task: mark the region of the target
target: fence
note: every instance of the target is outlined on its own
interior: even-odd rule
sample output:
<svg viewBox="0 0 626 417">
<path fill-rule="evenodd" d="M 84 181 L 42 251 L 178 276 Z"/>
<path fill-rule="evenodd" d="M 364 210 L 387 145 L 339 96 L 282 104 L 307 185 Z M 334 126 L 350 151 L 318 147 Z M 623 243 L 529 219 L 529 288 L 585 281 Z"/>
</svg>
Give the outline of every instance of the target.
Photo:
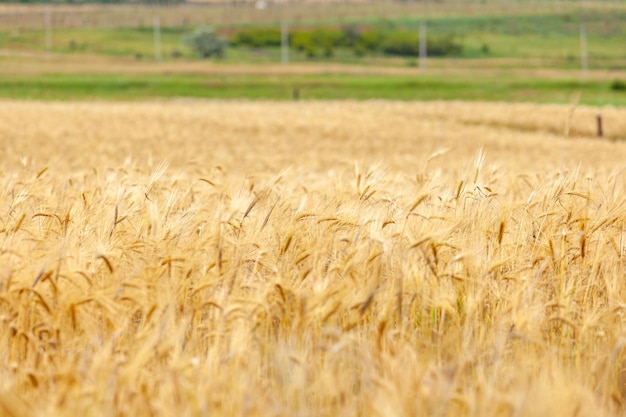
<svg viewBox="0 0 626 417">
<path fill-rule="evenodd" d="M 622 1 L 603 2 L 537 1 L 391 1 L 344 0 L 339 2 L 309 1 L 257 1 L 189 3 L 174 5 L 36 5 L 30 6 L 0 5 L 0 31 L 45 30 L 45 38 L 41 43 L 52 49 L 55 31 L 76 28 L 148 28 L 147 36 L 153 36 L 155 59 L 162 60 L 161 27 L 209 24 L 232 31 L 243 26 L 265 26 L 280 29 L 283 46 L 278 61 L 289 62 L 289 50 L 286 46 L 287 28 L 292 32 L 304 27 L 340 26 L 355 22 L 368 22 L 372 25 L 380 25 L 387 21 L 408 21 L 412 19 L 414 23 L 413 31 L 421 33 L 416 65 L 426 69 L 427 37 L 449 35 L 462 37 L 466 19 L 476 16 L 485 16 L 494 19 L 498 17 L 515 17 L 513 27 L 507 27 L 505 36 L 537 36 L 539 45 L 530 53 L 522 46 L 519 51 L 511 51 L 508 57 L 529 66 L 549 67 L 566 65 L 579 66 L 585 73 L 589 68 L 626 69 L 626 31 L 622 23 L 626 15 L 626 4 Z M 544 34 L 553 29 L 554 23 L 548 19 L 544 24 L 532 20 L 536 16 L 542 17 L 563 14 L 575 16 L 574 21 L 563 23 L 578 43 L 566 49 Z M 472 39 L 463 39 L 473 49 L 483 53 L 477 58 L 488 58 L 495 48 L 486 41 L 481 44 L 474 30 Z M 493 20 L 485 20 L 480 33 L 488 39 L 495 30 Z M 611 36 L 616 47 L 597 47 L 598 38 Z M 613 21 L 608 24 L 596 15 L 599 9 L 614 15 Z M 458 25 L 449 19 L 458 19 Z M 606 33 L 615 29 L 618 33 Z"/>
<path fill-rule="evenodd" d="M 51 25 L 56 28 L 115 27 L 150 26 L 154 17 L 158 16 L 162 25 L 169 26 L 206 23 L 217 25 L 261 24 L 287 20 L 296 23 L 338 22 L 359 19 L 386 19 L 410 16 L 437 17 L 445 16 L 500 15 L 523 15 L 564 11 L 585 6 L 568 1 L 466 1 L 462 0 L 446 1 L 347 0 L 339 1 L 304 0 L 294 1 L 252 1 L 189 3 L 166 5 L 44 5 L 20 6 L 0 4 L 0 30 L 11 28 L 41 28 L 47 13 L 51 13 Z M 615 2 L 615 7 L 619 7 L 623 2 Z"/>
</svg>

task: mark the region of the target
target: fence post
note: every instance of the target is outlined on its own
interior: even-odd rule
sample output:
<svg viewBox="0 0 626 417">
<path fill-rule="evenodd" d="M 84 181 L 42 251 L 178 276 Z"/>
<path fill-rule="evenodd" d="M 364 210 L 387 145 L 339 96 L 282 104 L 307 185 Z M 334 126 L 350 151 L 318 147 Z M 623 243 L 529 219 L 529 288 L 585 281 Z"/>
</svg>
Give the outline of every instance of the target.
<svg viewBox="0 0 626 417">
<path fill-rule="evenodd" d="M 602 115 L 599 112 L 596 116 L 597 126 L 597 136 L 599 137 L 603 137 Z"/>
</svg>

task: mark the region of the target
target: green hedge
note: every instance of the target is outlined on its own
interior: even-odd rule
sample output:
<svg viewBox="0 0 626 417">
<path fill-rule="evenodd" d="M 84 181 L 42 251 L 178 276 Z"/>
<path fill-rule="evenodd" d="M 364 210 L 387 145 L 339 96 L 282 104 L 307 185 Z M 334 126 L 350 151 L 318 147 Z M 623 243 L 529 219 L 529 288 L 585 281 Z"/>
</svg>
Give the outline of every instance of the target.
<svg viewBox="0 0 626 417">
<path fill-rule="evenodd" d="M 439 36 L 427 37 L 427 47 L 429 56 L 458 56 L 462 54 L 463 50 L 463 45 L 456 40 L 454 36 L 450 35 L 445 36 Z"/>
<path fill-rule="evenodd" d="M 357 45 L 361 46 L 364 49 L 370 51 L 375 51 L 379 49 L 385 37 L 385 33 L 381 30 L 377 29 L 368 29 L 360 32 L 357 40 Z"/>
<path fill-rule="evenodd" d="M 380 45 L 381 50 L 386 54 L 390 55 L 409 56 L 417 56 L 419 53 L 419 37 L 417 33 L 408 31 L 395 31 L 385 36 Z"/>
<path fill-rule="evenodd" d="M 268 27 L 262 28 L 247 28 L 236 31 L 230 38 L 229 43 L 234 46 L 248 46 L 257 48 L 266 47 L 281 46 L 281 32 L 280 28 Z"/>
<path fill-rule="evenodd" d="M 384 38 L 381 48 L 383 52 L 389 55 L 410 56 L 419 56 L 419 36 L 417 32 L 403 31 L 394 31 Z M 463 46 L 451 35 L 444 36 L 438 35 L 427 36 L 427 56 L 457 56 L 461 54 L 463 50 Z"/>
<path fill-rule="evenodd" d="M 289 38 L 290 47 L 304 53 L 311 58 L 323 55 L 328 57 L 333 55 L 335 48 L 342 47 L 352 49 L 356 55 L 361 56 L 370 53 L 381 53 L 398 56 L 419 56 L 419 34 L 415 31 L 404 29 L 397 30 L 374 28 L 360 29 L 354 26 L 348 26 L 343 28 L 290 29 Z M 259 48 L 281 46 L 281 32 L 279 27 L 242 28 L 231 35 L 230 42 L 231 46 L 245 46 Z M 453 36 L 430 35 L 427 38 L 427 50 L 429 56 L 459 56 L 463 50 L 462 44 Z"/>
</svg>

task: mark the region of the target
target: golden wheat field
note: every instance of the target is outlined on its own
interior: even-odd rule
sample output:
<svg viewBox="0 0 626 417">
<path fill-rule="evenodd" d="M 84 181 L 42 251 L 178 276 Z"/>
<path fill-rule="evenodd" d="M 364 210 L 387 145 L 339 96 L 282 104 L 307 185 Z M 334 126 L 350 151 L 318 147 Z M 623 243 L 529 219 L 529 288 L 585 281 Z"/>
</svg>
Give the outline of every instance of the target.
<svg viewBox="0 0 626 417">
<path fill-rule="evenodd" d="M 206 102 L 180 101 L 141 103 L 51 103 L 0 101 L 0 415 L 12 416 L 619 416 L 626 407 L 626 142 L 626 110 L 560 106 L 446 103 L 348 102 Z M 603 113 L 607 139 L 594 139 L 596 112 Z"/>
</svg>

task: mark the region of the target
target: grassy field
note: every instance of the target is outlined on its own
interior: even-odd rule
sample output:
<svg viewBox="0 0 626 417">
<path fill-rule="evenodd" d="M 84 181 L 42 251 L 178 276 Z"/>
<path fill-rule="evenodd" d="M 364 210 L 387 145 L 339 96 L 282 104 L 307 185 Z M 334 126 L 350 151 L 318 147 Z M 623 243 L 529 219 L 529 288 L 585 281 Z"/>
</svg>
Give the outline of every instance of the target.
<svg viewBox="0 0 626 417">
<path fill-rule="evenodd" d="M 528 104 L 360 102 L 238 102 L 181 100 L 137 103 L 0 101 L 0 173 L 0 414 L 8 416 L 100 416 L 104 415 L 257 416 L 621 416 L 626 403 L 626 345 L 623 333 L 626 200 L 625 177 L 626 143 L 595 138 L 595 113 L 603 112 L 607 138 L 622 139 L 626 136 L 626 112 L 621 109 Z"/>
<path fill-rule="evenodd" d="M 557 13 L 494 16 L 490 15 L 435 17 L 428 20 L 428 33 L 432 36 L 453 36 L 464 47 L 458 58 L 517 58 L 522 65 L 525 60 L 540 59 L 551 61 L 549 66 L 565 68 L 580 68 L 580 24 L 585 23 L 588 34 L 588 52 L 593 68 L 626 68 L 626 49 L 623 44 L 626 34 L 622 23 L 626 18 L 626 10 L 585 9 L 581 8 Z M 54 27 L 52 34 L 52 52 L 68 54 L 83 54 L 136 57 L 146 59 L 155 58 L 152 21 L 133 27 Z M 0 21 L 0 49 L 11 51 L 46 51 L 46 36 L 43 26 L 32 28 L 19 28 L 3 27 Z M 292 23 L 292 31 L 314 27 L 342 27 L 358 25 L 389 30 L 393 28 L 417 31 L 418 23 L 424 19 L 417 11 L 417 15 L 384 19 L 345 19 L 340 22 L 324 21 L 305 24 Z M 161 33 L 163 60 L 176 60 L 193 58 L 193 53 L 182 43 L 182 36 L 193 31 L 194 25 L 189 24 L 162 26 Z M 225 60 L 229 63 L 244 63 L 270 61 L 280 62 L 280 48 L 253 49 L 241 47 L 229 49 Z M 338 49 L 331 59 L 323 59 L 338 62 L 367 62 L 367 59 L 356 57 L 353 52 Z M 240 25 L 215 24 L 226 38 Z M 291 61 L 307 61 L 306 55 L 292 50 Z M 280 22 L 273 22 L 262 27 L 278 27 Z M 384 57 L 379 53 L 373 53 L 379 58 Z M 245 27 L 256 27 L 249 24 Z"/>
<path fill-rule="evenodd" d="M 461 68 L 455 59 L 430 60 L 426 71 L 406 64 L 406 60 L 400 60 L 395 65 L 374 61 L 367 65 L 333 63 L 249 64 L 234 64 L 194 61 L 157 63 L 117 57 L 85 56 L 46 54 L 8 54 L 0 57 L 0 97 L 54 100 L 91 99 L 130 100 L 184 98 L 293 100 L 296 89 L 301 100 L 322 99 L 476 100 L 556 103 L 567 104 L 577 97 L 580 103 L 592 105 L 626 105 L 626 72 L 613 70 L 606 71 L 594 70 L 585 75 L 578 70 L 541 69 L 541 61 L 528 62 L 529 66 L 520 68 L 516 60 L 496 59 L 465 60 Z"/>
<path fill-rule="evenodd" d="M 232 75 L 219 74 L 205 75 L 80 75 L 69 74 L 65 75 L 27 76 L 0 76 L 0 97 L 54 100 L 91 99 L 124 100 L 144 100 L 148 98 L 191 98 L 271 100 L 293 100 L 295 93 L 300 100 L 354 99 L 443 100 L 478 100 L 555 103 L 568 103 L 577 95 L 583 104 L 602 105 L 626 105 L 626 85 L 618 84 L 619 89 L 615 89 L 614 81 L 570 79 L 528 79 L 521 77 L 500 77 L 496 75 L 474 78 L 470 76 L 422 75 L 405 76 L 337 74 L 283 75 L 266 74 Z"/>
</svg>

